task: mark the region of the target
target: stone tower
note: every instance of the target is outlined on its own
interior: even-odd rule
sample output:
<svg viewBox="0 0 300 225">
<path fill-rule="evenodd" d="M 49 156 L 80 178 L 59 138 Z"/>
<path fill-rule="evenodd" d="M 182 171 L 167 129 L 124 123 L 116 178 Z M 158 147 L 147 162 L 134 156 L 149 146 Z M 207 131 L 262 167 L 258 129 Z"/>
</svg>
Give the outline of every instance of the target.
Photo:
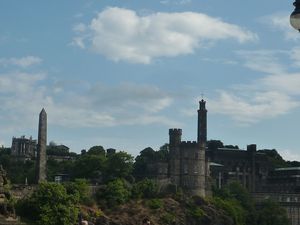
<svg viewBox="0 0 300 225">
<path fill-rule="evenodd" d="M 205 172 L 206 168 L 205 159 L 205 149 L 203 148 L 203 144 L 197 143 L 196 141 L 192 142 L 191 140 L 186 142 L 182 142 L 180 146 L 181 154 L 180 160 L 181 168 L 180 185 L 184 191 L 193 195 L 198 195 L 204 197 L 205 195 Z"/>
<path fill-rule="evenodd" d="M 198 127 L 197 142 L 200 143 L 202 142 L 206 143 L 207 139 L 207 111 L 205 106 L 206 102 L 202 99 L 199 103 L 198 118 Z"/>
<path fill-rule="evenodd" d="M 176 185 L 179 186 L 180 184 L 180 172 L 181 174 L 180 167 L 180 148 L 181 142 L 182 130 L 180 129 L 169 129 L 169 144 L 170 160 L 169 173 L 171 181 L 171 183 Z"/>
<path fill-rule="evenodd" d="M 43 108 L 39 115 L 38 135 L 37 155 L 36 170 L 36 182 L 39 183 L 46 181 L 46 153 L 47 133 L 47 115 L 44 109 L 45 108 Z"/>
<path fill-rule="evenodd" d="M 169 165 L 169 172 L 170 182 L 178 187 L 180 187 L 187 193 L 194 195 L 199 195 L 204 197 L 206 194 L 205 186 L 206 188 L 206 179 L 207 165 L 205 158 L 206 139 L 207 137 L 206 131 L 207 121 L 207 111 L 205 107 L 205 102 L 203 99 L 198 103 L 200 103 L 200 107 L 198 111 L 198 128 L 197 141 L 191 142 L 192 141 L 185 142 L 181 141 L 182 131 L 181 129 L 169 129 L 169 152 L 170 156 Z"/>
</svg>

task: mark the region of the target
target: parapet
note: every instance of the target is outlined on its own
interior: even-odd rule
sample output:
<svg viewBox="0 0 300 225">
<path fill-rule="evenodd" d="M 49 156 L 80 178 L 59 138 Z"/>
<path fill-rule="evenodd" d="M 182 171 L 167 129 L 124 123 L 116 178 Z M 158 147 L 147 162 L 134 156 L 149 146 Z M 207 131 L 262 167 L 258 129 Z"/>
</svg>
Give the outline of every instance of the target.
<svg viewBox="0 0 300 225">
<path fill-rule="evenodd" d="M 182 129 L 176 128 L 171 128 L 173 129 L 169 129 L 169 135 L 182 135 Z"/>
<path fill-rule="evenodd" d="M 249 144 L 251 145 L 247 145 L 247 151 L 254 152 L 256 152 L 257 148 L 256 144 Z"/>
<path fill-rule="evenodd" d="M 181 142 L 180 146 L 184 148 L 184 147 L 193 148 L 199 148 L 200 146 L 200 144 L 198 142 L 194 141 L 184 141 L 182 142 Z"/>
</svg>

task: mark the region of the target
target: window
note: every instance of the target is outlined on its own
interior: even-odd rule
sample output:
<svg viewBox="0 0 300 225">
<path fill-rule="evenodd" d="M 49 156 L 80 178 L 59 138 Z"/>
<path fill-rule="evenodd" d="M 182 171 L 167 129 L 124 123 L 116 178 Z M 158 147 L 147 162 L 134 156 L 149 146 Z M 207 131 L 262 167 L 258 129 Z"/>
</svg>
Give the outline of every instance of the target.
<svg viewBox="0 0 300 225">
<path fill-rule="evenodd" d="M 194 168 L 194 174 L 198 174 L 198 166 L 195 165 Z"/>
<path fill-rule="evenodd" d="M 188 167 L 185 163 L 184 168 L 184 174 L 188 174 Z"/>
</svg>

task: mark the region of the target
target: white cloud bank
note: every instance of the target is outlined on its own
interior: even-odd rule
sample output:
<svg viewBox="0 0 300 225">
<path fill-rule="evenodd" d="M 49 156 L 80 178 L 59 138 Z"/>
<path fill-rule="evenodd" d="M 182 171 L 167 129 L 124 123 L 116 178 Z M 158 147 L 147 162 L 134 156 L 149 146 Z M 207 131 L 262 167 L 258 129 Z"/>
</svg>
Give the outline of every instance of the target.
<svg viewBox="0 0 300 225">
<path fill-rule="evenodd" d="M 280 12 L 282 13 L 277 13 L 263 17 L 260 19 L 262 23 L 264 23 L 268 25 L 272 28 L 280 31 L 284 34 L 284 38 L 287 40 L 293 40 L 295 41 L 300 39 L 299 34 L 294 28 L 292 28 L 289 21 L 290 21 L 290 12 Z"/>
<path fill-rule="evenodd" d="M 244 66 L 256 72 L 262 73 L 262 77 L 254 80 L 251 84 L 242 85 L 238 85 L 230 89 L 220 91 L 218 97 L 209 100 L 208 103 L 211 111 L 215 113 L 222 114 L 229 116 L 242 125 L 248 125 L 267 119 L 274 118 L 278 116 L 286 114 L 294 110 L 300 106 L 300 73 L 294 73 L 288 72 L 288 66 L 281 63 L 280 57 L 288 57 L 295 58 L 299 57 L 299 49 L 295 49 L 294 51 L 273 51 L 269 50 L 249 51 L 241 51 L 237 52 L 238 56 L 244 61 Z"/>
<path fill-rule="evenodd" d="M 208 106 L 211 112 L 221 114 L 227 115 L 231 117 L 241 125 L 249 125 L 258 122 L 262 120 L 274 118 L 278 116 L 283 115 L 300 106 L 300 103 L 288 95 L 280 92 L 272 91 L 256 91 L 250 96 L 243 97 L 238 94 L 231 91 L 221 91 L 217 99 L 210 99 L 208 102 Z"/>
<path fill-rule="evenodd" d="M 181 55 L 190 54 L 203 47 L 208 43 L 220 40 L 231 39 L 238 41 L 240 43 L 257 40 L 258 38 L 256 34 L 249 31 L 236 25 L 224 22 L 218 18 L 214 18 L 204 14 L 192 12 L 172 13 L 156 13 L 145 16 L 139 16 L 135 11 L 127 9 L 114 7 L 109 7 L 101 12 L 86 26 L 81 23 L 77 25 L 73 28 L 77 35 L 73 38 L 72 44 L 84 48 L 88 47 L 93 51 L 106 57 L 114 61 L 124 61 L 132 63 L 150 64 L 153 59 L 160 57 L 173 57 Z"/>
<path fill-rule="evenodd" d="M 193 1 L 191 0 L 164 0 L 160 1 L 161 4 L 166 5 L 174 4 L 175 5 L 184 5 L 189 4 Z"/>
<path fill-rule="evenodd" d="M 170 126 L 175 126 L 179 124 L 162 115 L 161 111 L 170 106 L 173 100 L 169 94 L 155 86 L 147 85 L 141 85 L 130 83 L 125 83 L 114 86 L 109 86 L 101 84 L 87 84 L 81 90 L 77 90 L 78 87 L 67 88 L 65 85 L 70 85 L 70 82 L 62 83 L 63 82 L 52 83 L 45 74 L 35 74 L 17 72 L 13 73 L 0 74 L 0 98 L 1 110 L 0 121 L 3 131 L 14 131 L 17 129 L 23 129 L 34 126 L 35 128 L 38 113 L 44 107 L 49 115 L 49 124 L 67 127 L 106 127 L 122 125 L 136 125 L 159 124 Z M 72 91 L 76 88 L 76 92 Z M 58 87 L 59 91 L 56 91 Z"/>
<path fill-rule="evenodd" d="M 10 58 L 0 58 L 0 66 L 18 66 L 24 68 L 34 65 L 39 64 L 42 62 L 42 59 L 38 57 L 34 56 L 25 56 L 27 57 L 15 58 L 16 57 Z"/>
</svg>

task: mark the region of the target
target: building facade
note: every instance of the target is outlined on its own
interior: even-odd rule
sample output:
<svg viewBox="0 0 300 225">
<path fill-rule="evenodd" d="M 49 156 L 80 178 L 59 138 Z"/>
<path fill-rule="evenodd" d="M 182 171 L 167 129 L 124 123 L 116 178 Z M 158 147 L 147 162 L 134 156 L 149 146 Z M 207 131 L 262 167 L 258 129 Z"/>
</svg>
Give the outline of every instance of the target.
<svg viewBox="0 0 300 225">
<path fill-rule="evenodd" d="M 24 136 L 22 136 L 19 138 L 13 137 L 12 139 L 11 154 L 18 157 L 26 158 L 31 159 L 31 158 L 35 158 L 36 154 L 37 145 L 37 141 L 32 139 L 32 137 L 29 138 L 29 139 Z"/>
<path fill-rule="evenodd" d="M 267 183 L 267 178 L 269 173 L 272 169 L 265 154 L 257 151 L 255 143 L 247 146 L 247 150 L 225 148 L 209 149 L 206 150 L 206 155 L 209 162 L 210 160 L 210 176 L 216 186 L 220 188 L 225 185 L 232 182 L 238 182 L 241 184 L 251 192 L 255 192 L 261 190 L 262 186 Z"/>
</svg>

